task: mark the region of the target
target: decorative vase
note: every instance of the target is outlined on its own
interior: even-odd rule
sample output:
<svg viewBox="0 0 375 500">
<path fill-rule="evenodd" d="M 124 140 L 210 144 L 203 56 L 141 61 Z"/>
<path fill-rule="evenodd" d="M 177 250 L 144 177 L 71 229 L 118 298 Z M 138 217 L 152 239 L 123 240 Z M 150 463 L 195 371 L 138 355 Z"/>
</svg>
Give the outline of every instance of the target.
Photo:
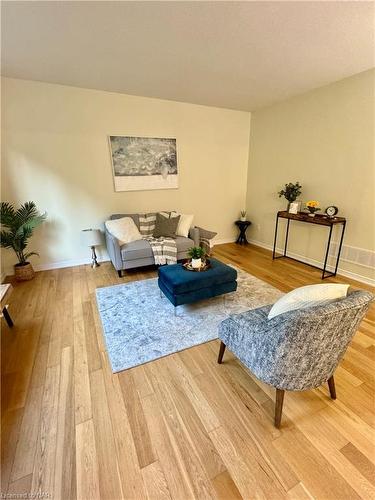
<svg viewBox="0 0 375 500">
<path fill-rule="evenodd" d="M 241 221 L 245 222 L 246 220 L 246 216 L 241 216 L 240 219 Z"/>
<path fill-rule="evenodd" d="M 31 264 L 31 263 L 28 262 L 24 264 L 16 264 L 14 267 L 15 271 L 15 275 L 16 281 L 25 281 L 33 279 L 35 275 L 35 273 Z"/>
<path fill-rule="evenodd" d="M 198 268 L 202 267 L 202 260 L 201 258 L 197 259 L 193 259 L 192 257 L 191 262 L 191 264 L 194 269 L 200 269 Z"/>
</svg>

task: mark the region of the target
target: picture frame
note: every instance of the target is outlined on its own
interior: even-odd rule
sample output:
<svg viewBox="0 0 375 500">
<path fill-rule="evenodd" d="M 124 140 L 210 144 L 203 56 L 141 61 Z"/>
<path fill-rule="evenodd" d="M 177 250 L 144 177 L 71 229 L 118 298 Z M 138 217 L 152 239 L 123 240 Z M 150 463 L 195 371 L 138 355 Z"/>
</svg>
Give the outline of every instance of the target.
<svg viewBox="0 0 375 500">
<path fill-rule="evenodd" d="M 295 201 L 290 203 L 288 212 L 292 214 L 298 214 L 300 210 L 301 203 Z"/>
<path fill-rule="evenodd" d="M 163 189 L 178 189 L 178 183 L 177 147 L 175 138 L 136 137 L 130 136 L 119 136 L 109 135 L 109 141 L 114 185 L 115 191 L 137 191 Z"/>
</svg>

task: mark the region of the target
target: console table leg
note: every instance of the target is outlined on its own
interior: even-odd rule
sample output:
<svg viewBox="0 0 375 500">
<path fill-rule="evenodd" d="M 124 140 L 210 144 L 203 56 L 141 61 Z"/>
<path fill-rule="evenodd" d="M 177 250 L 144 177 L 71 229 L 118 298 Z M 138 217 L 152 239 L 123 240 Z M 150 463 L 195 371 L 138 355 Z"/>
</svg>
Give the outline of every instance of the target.
<svg viewBox="0 0 375 500">
<path fill-rule="evenodd" d="M 331 224 L 330 228 L 328 240 L 326 252 L 325 258 L 322 275 L 322 279 L 325 279 L 326 267 L 328 259 L 329 252 L 331 240 L 333 224 L 332 226 Z"/>
<path fill-rule="evenodd" d="M 275 230 L 274 241 L 272 257 L 272 259 L 275 259 L 275 253 L 277 240 L 278 224 L 279 218 L 277 214 L 276 221 Z"/>
<path fill-rule="evenodd" d="M 342 248 L 343 241 L 346 224 L 346 221 L 345 221 L 342 226 L 341 236 L 339 246 L 336 262 L 334 274 L 336 277 L 339 261 Z"/>
<path fill-rule="evenodd" d="M 287 225 L 285 241 L 284 250 L 284 257 L 286 256 L 288 240 L 289 235 L 289 231 L 290 219 L 287 220 Z"/>
</svg>

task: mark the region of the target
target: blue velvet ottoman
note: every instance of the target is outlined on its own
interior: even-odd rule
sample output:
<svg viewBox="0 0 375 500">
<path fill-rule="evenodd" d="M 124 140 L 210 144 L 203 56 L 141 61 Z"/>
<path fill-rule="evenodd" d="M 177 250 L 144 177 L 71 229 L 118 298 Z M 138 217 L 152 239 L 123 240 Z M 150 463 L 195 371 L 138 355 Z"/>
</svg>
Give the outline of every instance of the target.
<svg viewBox="0 0 375 500">
<path fill-rule="evenodd" d="M 168 265 L 160 267 L 158 271 L 158 284 L 160 289 L 175 307 L 179 305 L 191 303 L 210 298 L 237 290 L 237 271 L 231 267 L 213 258 L 210 260 L 211 268 L 203 272 L 193 272 L 185 269 L 182 264 Z"/>
</svg>

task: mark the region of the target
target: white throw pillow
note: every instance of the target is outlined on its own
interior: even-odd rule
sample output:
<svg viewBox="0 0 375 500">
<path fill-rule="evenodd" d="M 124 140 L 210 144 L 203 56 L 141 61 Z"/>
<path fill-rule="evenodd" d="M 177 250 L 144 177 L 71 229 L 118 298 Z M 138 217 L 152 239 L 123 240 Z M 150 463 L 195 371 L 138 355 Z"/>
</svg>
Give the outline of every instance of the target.
<svg viewBox="0 0 375 500">
<path fill-rule="evenodd" d="M 117 219 L 105 221 L 105 225 L 107 229 L 118 241 L 120 245 L 143 239 L 133 219 L 129 217 L 124 217 Z"/>
<path fill-rule="evenodd" d="M 190 228 L 192 227 L 193 219 L 194 219 L 194 215 L 183 214 L 179 214 L 175 212 L 172 212 L 171 217 L 172 217 L 180 215 L 180 218 L 176 232 L 176 235 L 179 236 L 188 237 Z"/>
<path fill-rule="evenodd" d="M 288 293 L 279 299 L 272 307 L 268 315 L 268 320 L 286 312 L 298 309 L 307 308 L 323 304 L 328 301 L 335 300 L 346 297 L 349 285 L 345 284 L 319 284 L 306 286 L 298 288 Z"/>
</svg>

